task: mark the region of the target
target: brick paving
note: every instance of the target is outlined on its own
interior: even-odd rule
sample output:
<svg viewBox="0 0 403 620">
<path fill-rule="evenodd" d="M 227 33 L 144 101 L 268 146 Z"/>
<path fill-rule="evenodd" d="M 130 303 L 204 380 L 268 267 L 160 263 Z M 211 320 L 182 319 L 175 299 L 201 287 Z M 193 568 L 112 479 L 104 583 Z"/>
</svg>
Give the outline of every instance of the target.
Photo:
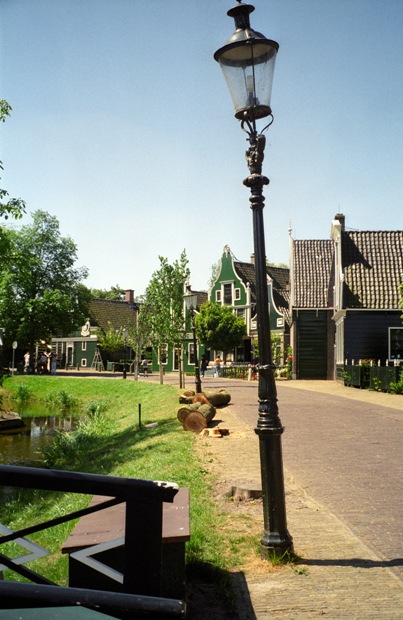
<svg viewBox="0 0 403 620">
<path fill-rule="evenodd" d="M 233 577 L 238 591 L 241 620 L 275 618 L 285 620 L 324 617 L 331 619 L 391 619 L 403 617 L 403 600 L 401 530 L 401 508 L 402 490 L 401 461 L 403 397 L 357 390 L 332 382 L 294 382 L 278 382 L 280 417 L 286 429 L 283 435 L 283 452 L 288 528 L 294 540 L 295 551 L 302 559 L 302 564 L 287 566 L 269 573 L 250 569 L 244 573 L 245 587 L 238 574 Z M 216 415 L 221 427 L 230 429 L 230 435 L 221 439 L 201 438 L 202 453 L 208 451 L 208 464 L 218 477 L 217 492 L 221 502 L 232 485 L 250 484 L 255 487 L 260 486 L 260 469 L 257 437 L 253 430 L 257 417 L 257 384 L 230 380 L 206 378 L 203 385 L 207 389 L 225 387 L 232 395 L 232 403 Z M 254 514 L 256 519 L 262 519 L 262 507 L 239 503 L 239 510 Z"/>
</svg>

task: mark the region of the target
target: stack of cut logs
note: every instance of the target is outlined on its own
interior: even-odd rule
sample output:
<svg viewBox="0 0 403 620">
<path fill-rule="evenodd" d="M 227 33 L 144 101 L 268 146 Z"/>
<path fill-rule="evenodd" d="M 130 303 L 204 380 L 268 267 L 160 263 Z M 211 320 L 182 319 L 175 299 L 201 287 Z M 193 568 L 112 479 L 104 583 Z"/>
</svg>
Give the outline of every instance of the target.
<svg viewBox="0 0 403 620">
<path fill-rule="evenodd" d="M 215 416 L 217 407 L 224 407 L 230 402 L 231 396 L 224 388 L 217 391 L 207 391 L 197 394 L 191 390 L 186 391 L 178 398 L 181 405 L 177 413 L 177 417 L 185 430 L 189 430 L 198 434 L 207 428 L 208 424 L 212 421 Z"/>
</svg>

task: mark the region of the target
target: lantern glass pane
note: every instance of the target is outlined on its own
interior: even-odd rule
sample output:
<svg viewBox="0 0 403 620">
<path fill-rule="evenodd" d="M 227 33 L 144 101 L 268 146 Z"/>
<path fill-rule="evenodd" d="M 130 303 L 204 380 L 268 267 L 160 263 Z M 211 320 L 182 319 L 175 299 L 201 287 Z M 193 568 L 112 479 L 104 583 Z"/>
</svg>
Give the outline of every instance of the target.
<svg viewBox="0 0 403 620">
<path fill-rule="evenodd" d="M 236 115 L 254 107 L 257 109 L 254 115 L 257 119 L 270 113 L 271 94 L 277 48 L 268 41 L 232 46 L 220 55 L 219 62 L 229 89 L 235 110 Z"/>
</svg>

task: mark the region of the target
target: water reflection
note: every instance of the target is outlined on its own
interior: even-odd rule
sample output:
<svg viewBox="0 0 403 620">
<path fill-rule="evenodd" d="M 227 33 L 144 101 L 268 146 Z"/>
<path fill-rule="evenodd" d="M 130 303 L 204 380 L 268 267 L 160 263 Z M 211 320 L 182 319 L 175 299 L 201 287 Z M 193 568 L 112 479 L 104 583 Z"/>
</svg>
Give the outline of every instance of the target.
<svg viewBox="0 0 403 620">
<path fill-rule="evenodd" d="M 20 415 L 24 423 L 24 426 L 12 429 L 12 428 L 7 429 L 0 432 L 0 463 L 4 464 L 30 466 L 40 466 L 43 460 L 42 453 L 43 448 L 51 443 L 56 430 L 71 431 L 76 427 L 77 419 L 70 416 L 40 415 L 36 415 L 33 417 L 27 417 L 28 410 L 26 407 L 24 411 L 20 409 Z"/>
</svg>

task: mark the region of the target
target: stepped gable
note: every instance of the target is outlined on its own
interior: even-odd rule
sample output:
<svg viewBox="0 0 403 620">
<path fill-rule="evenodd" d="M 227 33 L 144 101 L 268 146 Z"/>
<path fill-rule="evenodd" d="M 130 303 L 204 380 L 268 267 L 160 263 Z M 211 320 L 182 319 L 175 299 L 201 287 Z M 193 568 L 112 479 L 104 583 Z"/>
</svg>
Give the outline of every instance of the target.
<svg viewBox="0 0 403 620">
<path fill-rule="evenodd" d="M 333 285 L 333 275 L 332 271 L 334 252 L 333 242 L 330 240 L 295 240 L 293 244 L 294 281 L 295 285 L 293 305 L 296 308 L 328 308 L 332 297 L 331 292 Z"/>
<path fill-rule="evenodd" d="M 289 283 L 290 273 L 288 268 L 275 267 L 271 266 L 267 266 L 266 271 L 273 284 L 273 300 L 278 310 L 285 315 L 286 322 L 289 322 L 289 303 L 290 299 L 289 290 Z M 245 283 L 249 282 L 250 286 L 252 303 L 256 303 L 256 287 L 255 268 L 253 263 L 247 263 L 238 261 L 234 261 L 234 266 L 239 276 Z"/>
<path fill-rule="evenodd" d="M 398 309 L 401 298 L 400 286 L 403 276 L 403 231 L 342 231 L 342 249 L 343 271 L 345 277 L 343 299 L 343 306 L 348 308 L 387 309 Z"/>
</svg>

